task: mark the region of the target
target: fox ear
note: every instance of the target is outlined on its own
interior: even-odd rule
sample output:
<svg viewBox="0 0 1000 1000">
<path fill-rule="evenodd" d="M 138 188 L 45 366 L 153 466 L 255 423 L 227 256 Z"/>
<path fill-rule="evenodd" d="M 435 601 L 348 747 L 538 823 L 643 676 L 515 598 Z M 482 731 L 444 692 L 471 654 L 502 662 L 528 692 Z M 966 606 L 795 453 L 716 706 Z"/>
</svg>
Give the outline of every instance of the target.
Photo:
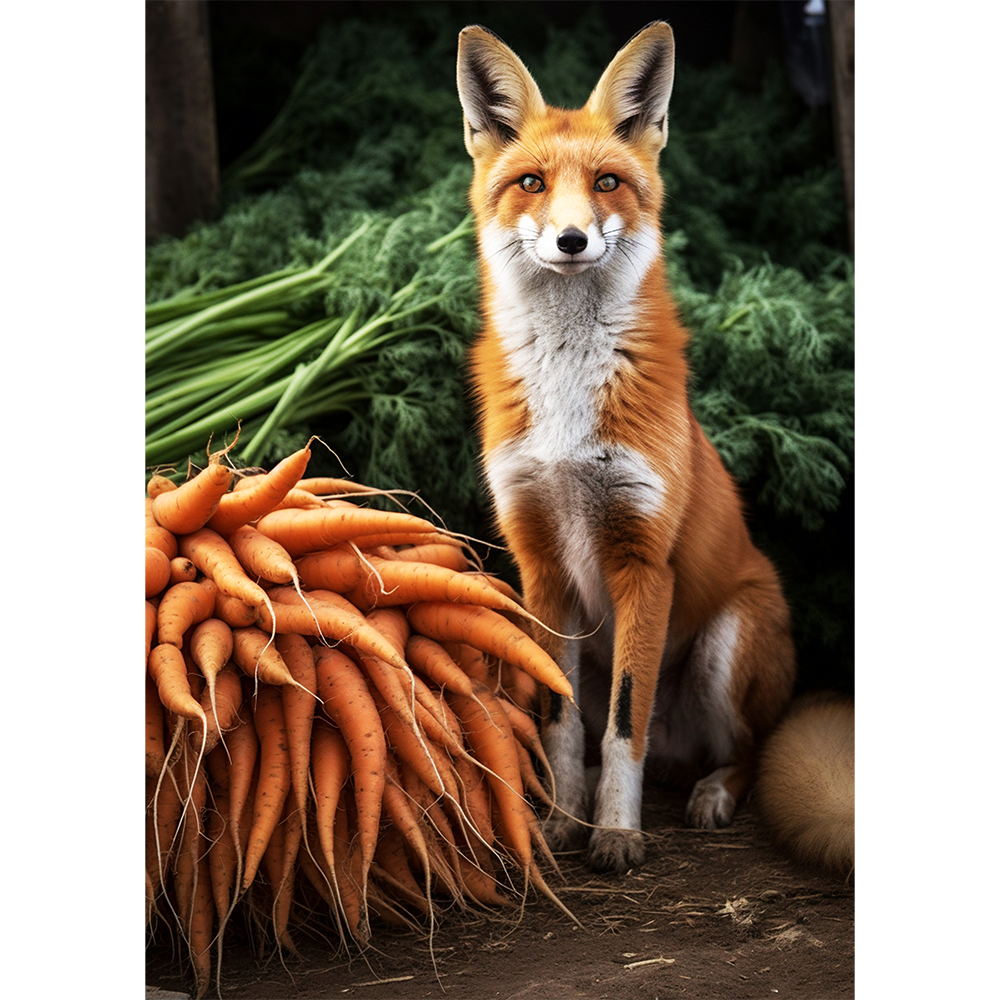
<svg viewBox="0 0 1000 1000">
<path fill-rule="evenodd" d="M 641 29 L 617 54 L 602 75 L 587 103 L 587 108 L 605 117 L 612 123 L 617 135 L 626 141 L 649 148 L 657 154 L 665 145 L 667 137 L 667 110 L 672 89 L 674 69 L 674 43 L 672 30 L 666 22 L 656 21 Z"/>
<path fill-rule="evenodd" d="M 457 78 L 459 97 L 463 108 L 465 125 L 465 145 L 470 155 L 475 157 L 491 150 L 495 150 L 516 139 L 523 122 L 530 117 L 545 112 L 545 102 L 537 85 L 524 65 L 514 52 L 494 34 L 481 26 L 468 26 L 460 32 L 458 46 Z"/>
</svg>

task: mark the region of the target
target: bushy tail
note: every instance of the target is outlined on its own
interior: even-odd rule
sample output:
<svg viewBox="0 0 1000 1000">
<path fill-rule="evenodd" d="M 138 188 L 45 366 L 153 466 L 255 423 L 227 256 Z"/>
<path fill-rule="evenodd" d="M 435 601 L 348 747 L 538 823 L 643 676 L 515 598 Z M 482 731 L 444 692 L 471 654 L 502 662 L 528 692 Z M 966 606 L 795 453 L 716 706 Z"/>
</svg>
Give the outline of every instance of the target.
<svg viewBox="0 0 1000 1000">
<path fill-rule="evenodd" d="M 854 706 L 851 700 L 839 695 L 824 695 L 803 700 L 796 704 L 764 745 L 760 757 L 753 797 L 757 811 L 777 842 L 801 861 L 822 866 L 837 873 L 850 874 L 854 867 Z"/>
</svg>

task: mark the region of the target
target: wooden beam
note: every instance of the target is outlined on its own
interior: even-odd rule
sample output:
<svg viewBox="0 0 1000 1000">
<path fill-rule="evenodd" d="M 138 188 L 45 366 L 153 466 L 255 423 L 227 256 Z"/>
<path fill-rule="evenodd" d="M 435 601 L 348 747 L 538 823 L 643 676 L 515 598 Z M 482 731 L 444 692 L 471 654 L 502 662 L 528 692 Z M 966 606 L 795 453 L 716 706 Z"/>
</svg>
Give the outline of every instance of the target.
<svg viewBox="0 0 1000 1000">
<path fill-rule="evenodd" d="M 854 198 L 855 192 L 854 145 L 854 0 L 828 0 L 827 7 L 830 29 L 834 93 L 834 109 L 838 154 L 844 178 L 848 217 L 849 238 L 852 251 L 854 246 Z"/>
<path fill-rule="evenodd" d="M 206 0 L 154 0 L 146 3 L 146 238 L 148 242 L 165 233 L 181 235 L 194 220 L 209 218 L 217 200 L 219 185 L 219 169 Z"/>
</svg>

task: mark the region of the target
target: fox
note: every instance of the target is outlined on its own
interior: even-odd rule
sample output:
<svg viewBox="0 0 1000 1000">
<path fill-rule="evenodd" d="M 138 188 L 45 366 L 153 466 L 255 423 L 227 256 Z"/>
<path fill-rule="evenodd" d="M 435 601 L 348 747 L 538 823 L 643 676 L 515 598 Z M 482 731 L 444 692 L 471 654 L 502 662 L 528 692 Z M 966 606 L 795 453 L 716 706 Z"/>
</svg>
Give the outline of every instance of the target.
<svg viewBox="0 0 1000 1000">
<path fill-rule="evenodd" d="M 646 859 L 640 816 L 645 773 L 690 787 L 685 810 L 687 824 L 709 830 L 726 826 L 751 786 L 756 749 L 781 718 L 793 694 L 797 668 L 790 613 L 775 566 L 752 542 L 738 488 L 690 408 L 686 331 L 667 285 L 660 221 L 664 192 L 657 160 L 666 143 L 674 69 L 674 36 L 668 23 L 655 20 L 640 31 L 611 59 L 582 109 L 550 107 L 524 63 L 499 37 L 481 25 L 469 25 L 458 34 L 457 79 L 465 146 L 474 166 L 469 195 L 478 242 L 481 326 L 468 358 L 483 471 L 498 531 L 515 562 L 526 609 L 548 627 L 535 631 L 538 643 L 558 663 L 572 684 L 573 699 L 552 693 L 543 707 L 543 744 L 551 769 L 555 809 L 544 822 L 545 839 L 553 852 L 583 850 L 596 871 L 625 873 Z M 600 770 L 595 789 L 585 766 L 586 733 L 600 734 Z"/>
</svg>

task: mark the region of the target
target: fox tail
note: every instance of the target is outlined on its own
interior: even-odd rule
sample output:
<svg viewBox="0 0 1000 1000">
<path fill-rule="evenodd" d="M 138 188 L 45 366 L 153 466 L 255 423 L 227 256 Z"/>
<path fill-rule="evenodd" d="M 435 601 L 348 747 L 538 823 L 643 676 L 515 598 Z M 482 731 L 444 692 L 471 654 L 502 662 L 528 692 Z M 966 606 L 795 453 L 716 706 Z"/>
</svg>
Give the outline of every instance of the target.
<svg viewBox="0 0 1000 1000">
<path fill-rule="evenodd" d="M 757 812 L 777 843 L 802 862 L 823 867 L 839 874 L 850 875 L 854 869 L 854 701 L 840 695 L 827 694 L 803 698 L 795 705 L 762 747 L 753 797 Z"/>
</svg>

